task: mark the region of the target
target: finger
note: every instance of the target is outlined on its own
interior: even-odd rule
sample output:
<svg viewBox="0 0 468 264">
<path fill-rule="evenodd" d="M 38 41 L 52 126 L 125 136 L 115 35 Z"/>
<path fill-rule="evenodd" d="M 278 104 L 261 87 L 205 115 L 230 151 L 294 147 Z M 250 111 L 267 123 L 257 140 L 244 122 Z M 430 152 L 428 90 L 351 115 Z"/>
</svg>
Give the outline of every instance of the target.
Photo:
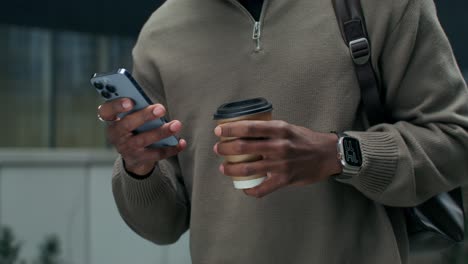
<svg viewBox="0 0 468 264">
<path fill-rule="evenodd" d="M 261 198 L 279 189 L 288 185 L 290 181 L 288 177 L 285 175 L 281 175 L 269 174 L 265 180 L 259 185 L 256 187 L 249 189 L 244 190 L 244 191 L 247 195 L 252 196 L 257 198 Z"/>
<path fill-rule="evenodd" d="M 117 122 L 115 122 L 110 126 L 114 126 L 118 133 L 123 135 L 135 130 L 136 129 L 147 122 L 160 118 L 164 116 L 166 112 L 165 107 L 160 104 L 155 104 L 157 105 L 152 105 L 145 108 L 139 111 L 137 111 L 126 116 Z"/>
<path fill-rule="evenodd" d="M 216 136 L 221 137 L 230 137 L 253 138 L 283 138 L 288 137 L 291 125 L 283 121 L 277 121 L 279 120 L 271 121 L 243 120 L 224 124 L 217 126 L 214 131 Z"/>
<path fill-rule="evenodd" d="M 98 115 L 104 120 L 116 120 L 118 114 L 127 112 L 131 110 L 133 106 L 133 101 L 128 98 L 119 98 L 114 100 L 108 101 L 104 103 L 98 107 Z"/>
<path fill-rule="evenodd" d="M 267 175 L 268 172 L 283 173 L 283 168 L 279 162 L 268 161 L 264 160 L 259 160 L 261 161 L 250 162 L 236 163 L 238 164 L 225 163 L 221 164 L 219 169 L 224 175 L 229 176 L 242 176 L 263 175 Z"/>
<path fill-rule="evenodd" d="M 169 123 L 167 123 L 160 127 L 152 130 L 148 131 L 135 135 L 128 139 L 125 144 L 129 144 L 133 149 L 143 148 L 161 140 L 174 135 L 180 132 L 182 128 L 181 122 L 177 120 L 174 120 Z"/>
<path fill-rule="evenodd" d="M 153 149 L 145 149 L 145 154 L 143 159 L 146 159 L 152 161 L 158 161 L 169 158 L 176 155 L 185 149 L 187 145 L 187 143 L 184 139 L 180 139 L 178 145 L 170 147 L 159 148 Z"/>
<path fill-rule="evenodd" d="M 128 152 L 119 152 L 122 156 L 126 162 L 128 166 L 138 167 L 139 165 L 158 162 L 159 161 L 168 158 L 177 154 L 185 149 L 187 145 L 187 143 L 184 139 L 180 139 L 178 146 L 160 148 L 154 149 L 156 148 L 143 148 Z"/>
<path fill-rule="evenodd" d="M 120 153 L 124 152 L 127 149 L 129 149 L 126 143 L 128 141 L 133 137 L 135 136 L 133 133 L 129 132 L 126 134 L 121 134 L 117 133 L 113 125 L 109 125 L 107 128 L 107 135 L 109 143 L 115 147 L 118 151 Z"/>
<path fill-rule="evenodd" d="M 268 156 L 273 157 L 280 156 L 289 150 L 288 146 L 289 142 L 287 140 L 275 139 L 247 139 L 238 139 L 230 141 L 221 142 L 217 143 L 214 147 L 214 152 L 220 155 L 231 155 L 254 154 L 259 154 Z"/>
</svg>

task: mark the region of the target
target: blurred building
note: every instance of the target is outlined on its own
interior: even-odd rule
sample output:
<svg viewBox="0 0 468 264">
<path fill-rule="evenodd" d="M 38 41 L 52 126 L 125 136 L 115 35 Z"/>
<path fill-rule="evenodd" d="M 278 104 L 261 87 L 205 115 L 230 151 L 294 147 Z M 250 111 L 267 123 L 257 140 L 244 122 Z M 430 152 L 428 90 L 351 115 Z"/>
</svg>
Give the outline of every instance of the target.
<svg viewBox="0 0 468 264">
<path fill-rule="evenodd" d="M 158 247 L 136 235 L 119 216 L 111 191 L 111 173 L 116 154 L 108 145 L 105 138 L 105 125 L 96 120 L 96 109 L 102 100 L 88 81 L 93 73 L 111 71 L 118 67 L 132 68 L 131 52 L 138 30 L 157 5 L 148 5 L 147 11 L 128 7 L 128 1 L 45 1 L 3 2 L 0 14 L 0 110 L 4 113 L 0 134 L 0 228 L 9 227 L 20 244 L 20 260 L 39 264 L 39 248 L 50 235 L 58 236 L 62 263 L 67 264 L 133 263 L 152 263 L 189 264 L 188 233 L 175 245 Z M 5 241 L 0 231 L 0 244 Z M 1 264 L 4 248 L 2 243 Z"/>
</svg>

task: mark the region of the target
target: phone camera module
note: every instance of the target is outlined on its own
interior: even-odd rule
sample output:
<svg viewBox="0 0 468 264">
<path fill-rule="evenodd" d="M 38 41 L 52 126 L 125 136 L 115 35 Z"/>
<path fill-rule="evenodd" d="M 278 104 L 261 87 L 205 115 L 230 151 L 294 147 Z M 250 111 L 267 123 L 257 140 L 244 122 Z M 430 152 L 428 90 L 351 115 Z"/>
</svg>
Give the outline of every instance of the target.
<svg viewBox="0 0 468 264">
<path fill-rule="evenodd" d="M 108 92 L 106 91 L 102 91 L 101 94 L 101 96 L 107 99 L 111 98 L 112 95 Z"/>
<path fill-rule="evenodd" d="M 94 84 L 95 88 L 99 89 L 97 90 L 102 90 L 104 88 L 103 84 L 99 82 L 95 82 Z"/>
<path fill-rule="evenodd" d="M 106 85 L 106 87 L 105 87 L 107 91 L 111 93 L 115 93 L 116 92 L 116 88 L 114 86 L 110 85 Z"/>
</svg>

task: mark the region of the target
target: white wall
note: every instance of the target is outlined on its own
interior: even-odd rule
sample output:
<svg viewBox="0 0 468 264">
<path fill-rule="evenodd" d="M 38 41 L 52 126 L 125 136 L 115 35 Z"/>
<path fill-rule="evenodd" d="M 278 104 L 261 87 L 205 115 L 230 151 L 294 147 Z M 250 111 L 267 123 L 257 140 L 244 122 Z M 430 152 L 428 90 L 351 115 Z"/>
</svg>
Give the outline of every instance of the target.
<svg viewBox="0 0 468 264">
<path fill-rule="evenodd" d="M 111 192 L 111 171 L 115 153 L 108 151 L 46 150 L 5 150 L 0 150 L 0 224 L 11 227 L 18 239 L 22 241 L 22 257 L 30 261 L 37 255 L 39 245 L 48 234 L 55 234 L 59 236 L 62 248 L 62 256 L 66 263 L 87 264 L 113 263 L 117 264 L 138 263 L 156 263 L 181 264 L 190 263 L 188 240 L 188 234 L 184 235 L 180 241 L 174 245 L 162 247 L 151 243 L 138 236 L 126 226 L 117 211 Z"/>
</svg>

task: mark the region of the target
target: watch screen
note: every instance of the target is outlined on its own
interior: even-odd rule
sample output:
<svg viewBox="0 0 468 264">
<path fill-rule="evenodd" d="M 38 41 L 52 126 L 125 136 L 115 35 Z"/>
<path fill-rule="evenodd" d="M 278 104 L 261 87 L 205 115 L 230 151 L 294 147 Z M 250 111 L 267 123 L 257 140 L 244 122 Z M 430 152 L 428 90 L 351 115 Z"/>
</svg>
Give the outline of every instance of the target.
<svg viewBox="0 0 468 264">
<path fill-rule="evenodd" d="M 344 156 L 346 163 L 352 166 L 360 167 L 362 164 L 362 157 L 359 142 L 357 139 L 348 137 L 344 137 L 346 138 L 343 138 L 343 144 Z"/>
</svg>

